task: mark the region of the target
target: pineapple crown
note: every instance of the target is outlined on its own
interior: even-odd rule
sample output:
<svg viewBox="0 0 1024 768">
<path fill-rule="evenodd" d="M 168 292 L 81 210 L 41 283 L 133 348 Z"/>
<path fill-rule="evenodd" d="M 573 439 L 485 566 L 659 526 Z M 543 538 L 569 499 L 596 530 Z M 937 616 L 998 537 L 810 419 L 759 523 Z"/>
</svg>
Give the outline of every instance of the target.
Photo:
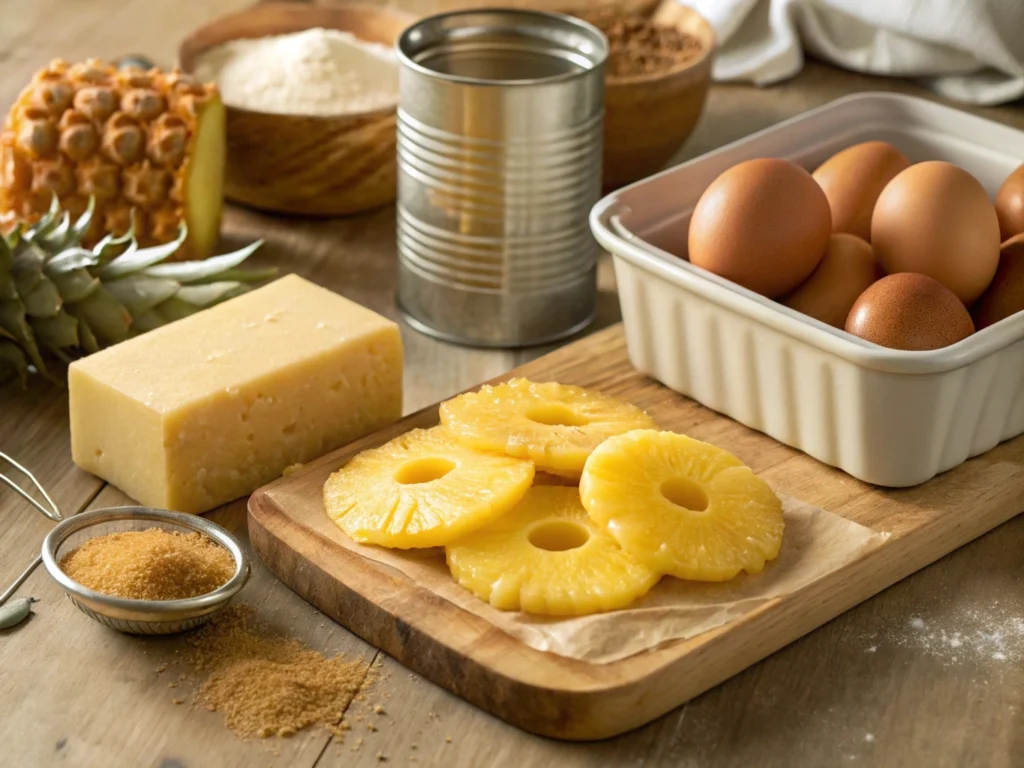
<svg viewBox="0 0 1024 768">
<path fill-rule="evenodd" d="M 183 222 L 174 241 L 141 249 L 135 235 L 134 222 L 122 236 L 107 235 L 91 249 L 82 248 L 81 242 L 92 221 L 96 201 L 91 198 L 85 212 L 73 223 L 54 195 L 49 211 L 27 229 L 19 225 L 6 236 L 0 236 L 0 384 L 17 377 L 25 387 L 29 371 L 36 371 L 53 379 L 46 362 L 49 356 L 65 363 L 251 290 L 251 284 L 271 278 L 277 269 L 242 269 L 238 268 L 262 243 L 262 239 L 236 251 L 200 261 L 167 262 L 181 247 L 189 234 Z"/>
</svg>

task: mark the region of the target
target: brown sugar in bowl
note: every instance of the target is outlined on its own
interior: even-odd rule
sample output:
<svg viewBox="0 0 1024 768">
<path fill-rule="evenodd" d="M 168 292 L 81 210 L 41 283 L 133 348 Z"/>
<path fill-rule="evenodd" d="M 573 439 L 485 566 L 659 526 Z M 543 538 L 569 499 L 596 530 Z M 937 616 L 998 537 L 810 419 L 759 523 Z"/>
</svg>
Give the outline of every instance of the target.
<svg viewBox="0 0 1024 768">
<path fill-rule="evenodd" d="M 702 47 L 697 54 L 667 71 L 607 78 L 605 90 L 604 165 L 603 178 L 605 188 L 618 187 L 653 174 L 662 169 L 689 137 L 702 113 L 711 81 L 711 70 L 716 48 L 715 35 L 709 23 L 697 12 L 672 0 L 667 0 L 657 8 L 651 18 L 655 24 L 671 26 L 699 41 Z"/>
<path fill-rule="evenodd" d="M 396 107 L 389 107 L 361 113 L 326 116 L 274 114 L 227 106 L 227 156 L 225 174 L 225 196 L 230 200 L 267 211 L 319 216 L 352 214 L 393 203 L 396 196 Z M 204 51 L 232 40 L 287 34 L 318 27 L 347 31 L 365 41 L 391 45 L 415 17 L 381 7 L 355 5 L 329 6 L 281 2 L 261 4 L 218 19 L 197 30 L 179 45 L 179 63 L 184 70 L 191 73 Z"/>
</svg>

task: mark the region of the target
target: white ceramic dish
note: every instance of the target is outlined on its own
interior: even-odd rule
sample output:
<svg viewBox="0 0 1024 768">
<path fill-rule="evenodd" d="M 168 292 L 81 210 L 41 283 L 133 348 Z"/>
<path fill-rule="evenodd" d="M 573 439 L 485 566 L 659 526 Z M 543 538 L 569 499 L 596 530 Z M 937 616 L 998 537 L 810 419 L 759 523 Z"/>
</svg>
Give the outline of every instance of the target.
<svg viewBox="0 0 1024 768">
<path fill-rule="evenodd" d="M 597 240 L 613 254 L 629 354 L 634 367 L 684 395 L 867 482 L 894 487 L 916 485 L 1024 431 L 1024 313 L 1011 317 L 947 348 L 926 352 L 901 352 L 871 344 L 812 319 L 696 267 L 672 254 L 685 254 L 689 217 L 703 190 L 723 171 L 742 160 L 771 156 L 788 158 L 811 170 L 839 149 L 863 141 L 881 138 L 899 147 L 914 161 L 941 159 L 958 164 L 977 177 L 992 196 L 1007 174 L 1024 160 L 1024 133 L 948 107 L 906 96 L 869 93 L 840 99 L 611 194 L 594 206 L 590 222 Z"/>
</svg>

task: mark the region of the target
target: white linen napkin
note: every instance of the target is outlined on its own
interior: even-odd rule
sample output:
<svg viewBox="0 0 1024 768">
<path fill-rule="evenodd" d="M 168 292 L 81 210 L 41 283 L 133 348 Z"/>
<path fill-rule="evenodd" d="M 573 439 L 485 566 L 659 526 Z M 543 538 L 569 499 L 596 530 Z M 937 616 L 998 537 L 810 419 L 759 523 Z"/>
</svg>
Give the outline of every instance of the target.
<svg viewBox="0 0 1024 768">
<path fill-rule="evenodd" d="M 1024 0 L 678 0 L 702 14 L 714 27 L 721 48 L 713 71 L 716 81 L 749 81 L 759 85 L 769 85 L 797 74 L 803 66 L 803 50 L 842 67 L 865 73 L 917 78 L 944 97 L 975 104 L 999 104 L 1024 97 Z"/>
</svg>

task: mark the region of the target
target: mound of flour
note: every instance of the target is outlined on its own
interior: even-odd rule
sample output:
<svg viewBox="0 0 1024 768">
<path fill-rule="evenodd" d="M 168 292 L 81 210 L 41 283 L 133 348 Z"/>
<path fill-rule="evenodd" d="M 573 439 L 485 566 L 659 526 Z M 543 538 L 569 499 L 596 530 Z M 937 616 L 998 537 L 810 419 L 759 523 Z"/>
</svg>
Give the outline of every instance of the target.
<svg viewBox="0 0 1024 768">
<path fill-rule="evenodd" d="M 249 110 L 281 114 L 328 116 L 367 111 L 395 105 L 398 98 L 398 70 L 395 55 L 390 47 L 360 40 L 348 32 L 316 28 L 297 33 L 254 39 L 233 40 L 207 51 L 197 63 L 195 75 L 205 82 L 216 82 L 227 105 Z"/>
</svg>

